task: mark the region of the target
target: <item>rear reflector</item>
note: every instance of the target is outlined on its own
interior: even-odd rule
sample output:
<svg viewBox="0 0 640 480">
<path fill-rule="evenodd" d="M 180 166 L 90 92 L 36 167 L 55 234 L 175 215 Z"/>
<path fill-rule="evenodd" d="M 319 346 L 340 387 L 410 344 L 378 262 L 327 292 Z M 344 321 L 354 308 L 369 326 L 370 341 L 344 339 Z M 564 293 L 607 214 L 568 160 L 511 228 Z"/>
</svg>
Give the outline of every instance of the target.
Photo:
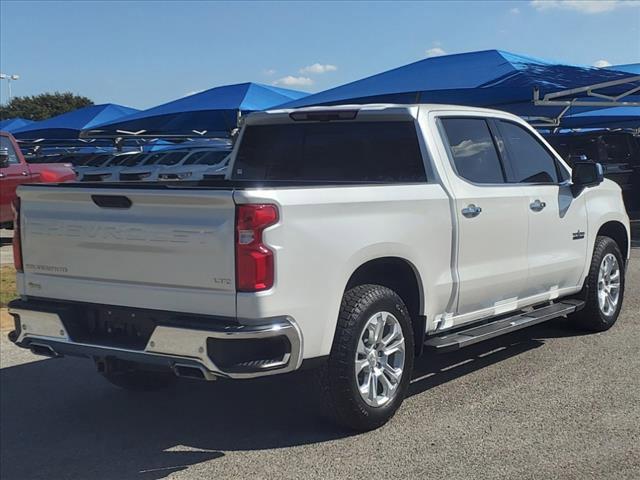
<svg viewBox="0 0 640 480">
<path fill-rule="evenodd" d="M 274 267 L 273 252 L 263 243 L 262 234 L 265 228 L 274 224 L 278 221 L 278 211 L 276 206 L 271 204 L 248 204 L 236 206 L 236 286 L 238 291 L 253 292 L 269 289 L 274 285 Z"/>
<path fill-rule="evenodd" d="M 20 199 L 16 198 L 12 203 L 13 217 L 13 237 L 12 242 L 13 250 L 14 264 L 16 271 L 21 272 L 23 271 L 21 240 L 20 215 Z"/>
</svg>

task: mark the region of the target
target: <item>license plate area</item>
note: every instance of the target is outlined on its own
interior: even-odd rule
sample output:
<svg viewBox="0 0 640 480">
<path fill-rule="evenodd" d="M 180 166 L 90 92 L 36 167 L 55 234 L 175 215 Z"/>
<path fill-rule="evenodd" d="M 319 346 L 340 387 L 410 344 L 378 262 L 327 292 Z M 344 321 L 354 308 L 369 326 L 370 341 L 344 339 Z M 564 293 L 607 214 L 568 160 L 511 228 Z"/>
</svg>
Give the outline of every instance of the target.
<svg viewBox="0 0 640 480">
<path fill-rule="evenodd" d="M 71 338 L 74 342 L 138 350 L 144 350 L 155 328 L 158 319 L 151 313 L 147 311 L 115 307 L 104 307 L 100 306 L 76 311 L 74 315 L 67 317 L 63 321 Z"/>
</svg>

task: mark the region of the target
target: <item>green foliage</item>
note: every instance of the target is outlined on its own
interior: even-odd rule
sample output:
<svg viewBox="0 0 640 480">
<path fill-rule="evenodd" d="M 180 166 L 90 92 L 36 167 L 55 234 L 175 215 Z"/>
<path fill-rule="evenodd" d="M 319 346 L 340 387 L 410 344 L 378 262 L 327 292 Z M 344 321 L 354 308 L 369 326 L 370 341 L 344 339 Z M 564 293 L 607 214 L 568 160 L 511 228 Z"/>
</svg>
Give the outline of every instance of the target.
<svg viewBox="0 0 640 480">
<path fill-rule="evenodd" d="M 14 97 L 8 104 L 0 106 L 0 120 L 19 117 L 31 120 L 42 120 L 83 107 L 93 104 L 93 101 L 86 97 L 76 95 L 70 92 L 56 92 L 52 93 L 44 93 L 32 96 Z"/>
</svg>

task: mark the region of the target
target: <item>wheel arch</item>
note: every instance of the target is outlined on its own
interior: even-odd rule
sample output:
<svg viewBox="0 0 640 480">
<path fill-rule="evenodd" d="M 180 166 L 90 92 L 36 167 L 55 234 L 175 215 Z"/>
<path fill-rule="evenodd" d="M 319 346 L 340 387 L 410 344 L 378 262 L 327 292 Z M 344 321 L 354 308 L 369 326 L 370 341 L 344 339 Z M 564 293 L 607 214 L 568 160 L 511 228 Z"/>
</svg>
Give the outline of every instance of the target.
<svg viewBox="0 0 640 480">
<path fill-rule="evenodd" d="M 606 236 L 612 238 L 618 245 L 625 260 L 628 258 L 629 252 L 629 233 L 623 223 L 616 220 L 611 220 L 602 224 L 598 230 L 597 236 Z"/>
<path fill-rule="evenodd" d="M 414 264 L 405 258 L 394 256 L 387 256 L 371 259 L 363 263 L 354 270 L 345 286 L 344 291 L 363 284 L 375 284 L 384 286 L 396 292 L 408 308 L 412 323 L 416 350 L 416 354 L 421 353 L 426 326 L 426 319 L 423 313 L 425 309 L 424 291 L 420 275 Z"/>
</svg>

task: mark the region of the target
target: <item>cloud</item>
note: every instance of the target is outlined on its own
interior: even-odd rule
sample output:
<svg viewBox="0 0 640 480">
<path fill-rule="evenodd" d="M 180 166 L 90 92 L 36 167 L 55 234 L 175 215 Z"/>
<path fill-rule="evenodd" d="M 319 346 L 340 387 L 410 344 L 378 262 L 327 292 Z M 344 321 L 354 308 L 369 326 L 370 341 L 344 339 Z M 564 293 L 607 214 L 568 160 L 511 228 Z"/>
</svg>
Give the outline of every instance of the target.
<svg viewBox="0 0 640 480">
<path fill-rule="evenodd" d="M 569 10 L 586 14 L 596 14 L 608 12 L 621 8 L 628 7 L 640 7 L 640 1 L 636 0 L 531 0 L 530 5 L 538 11 L 559 10 Z"/>
<path fill-rule="evenodd" d="M 445 55 L 448 53 L 445 50 L 439 47 L 432 47 L 434 48 L 427 49 L 425 53 L 425 54 L 427 58 Z"/>
<path fill-rule="evenodd" d="M 300 87 L 313 85 L 314 82 L 311 78 L 302 76 L 295 76 L 289 75 L 276 80 L 272 83 L 275 85 L 282 85 L 292 87 Z"/>
<path fill-rule="evenodd" d="M 599 68 L 603 68 L 612 66 L 612 65 L 609 61 L 604 59 L 600 59 L 593 63 L 593 66 Z"/>
<path fill-rule="evenodd" d="M 337 66 L 330 64 L 326 64 L 314 63 L 314 64 L 301 68 L 299 71 L 300 74 L 321 74 L 329 72 L 336 71 L 337 70 Z"/>
<path fill-rule="evenodd" d="M 273 75 L 278 72 L 274 69 L 270 68 L 271 69 L 264 69 L 262 73 L 267 76 L 273 76 Z"/>
<path fill-rule="evenodd" d="M 509 13 L 516 15 L 520 14 L 520 9 L 516 7 L 509 9 Z"/>
</svg>

